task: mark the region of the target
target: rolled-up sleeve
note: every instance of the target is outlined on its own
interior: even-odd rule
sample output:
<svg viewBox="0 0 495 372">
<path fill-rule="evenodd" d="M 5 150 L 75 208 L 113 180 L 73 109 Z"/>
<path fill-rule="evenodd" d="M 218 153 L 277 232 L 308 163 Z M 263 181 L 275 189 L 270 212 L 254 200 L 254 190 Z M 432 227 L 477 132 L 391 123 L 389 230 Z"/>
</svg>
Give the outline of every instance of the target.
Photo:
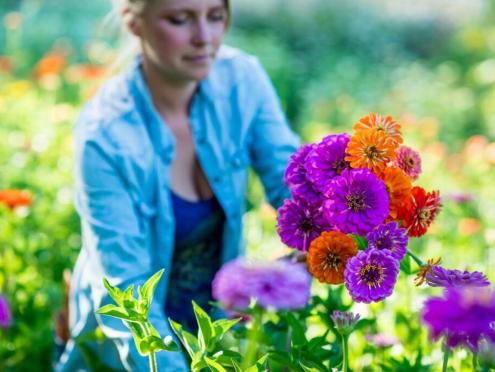
<svg viewBox="0 0 495 372">
<path fill-rule="evenodd" d="M 250 155 L 253 167 L 259 176 L 265 189 L 266 195 L 271 205 L 277 208 L 283 203 L 284 199 L 290 196 L 287 188 L 283 181 L 284 173 L 290 156 L 296 151 L 299 144 L 299 138 L 291 129 L 282 110 L 279 99 L 271 82 L 266 72 L 257 60 L 252 58 L 252 71 L 250 72 L 253 96 L 255 97 L 257 105 L 254 118 L 250 130 Z"/>
<path fill-rule="evenodd" d="M 76 145 L 76 206 L 82 220 L 84 245 L 90 259 L 91 273 L 87 272 L 85 274 L 94 276 L 91 282 L 94 310 L 112 301 L 102 286 L 102 280 L 105 276 L 111 283 L 123 289 L 132 284 L 140 287 L 154 272 L 153 257 L 149 234 L 150 230 L 136 209 L 131 190 L 108 145 L 103 145 L 96 140 L 85 139 Z M 107 337 L 113 340 L 118 349 L 121 360 L 126 368 L 135 371 L 148 371 L 148 359 L 138 354 L 130 332 L 119 319 L 97 315 L 97 320 Z M 164 312 L 163 288 L 160 284 L 149 312 L 149 319 L 162 337 L 173 335 Z M 157 356 L 157 362 L 161 371 L 189 371 L 183 353 L 159 352 Z"/>
</svg>

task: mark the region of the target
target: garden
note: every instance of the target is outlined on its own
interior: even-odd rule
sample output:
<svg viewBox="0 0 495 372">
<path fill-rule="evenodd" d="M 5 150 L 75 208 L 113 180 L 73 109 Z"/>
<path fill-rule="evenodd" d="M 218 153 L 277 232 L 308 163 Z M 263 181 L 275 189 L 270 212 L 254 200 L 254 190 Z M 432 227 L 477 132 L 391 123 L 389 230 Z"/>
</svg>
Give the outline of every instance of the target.
<svg viewBox="0 0 495 372">
<path fill-rule="evenodd" d="M 142 288 L 127 290 L 104 283 L 115 303 L 97 311 L 121 319 L 133 332 L 137 348 L 150 362 L 150 369 L 161 370 L 154 360 L 156 353 L 176 353 L 181 346 L 193 371 L 488 371 L 495 368 L 495 172 L 495 2 L 488 0 L 421 1 L 355 0 L 344 2 L 324 0 L 256 1 L 238 0 L 233 3 L 233 20 L 225 42 L 257 56 L 272 79 L 291 126 L 304 143 L 290 159 L 284 179 L 292 195 L 276 210 L 264 198 L 263 187 L 254 172 L 249 172 L 247 212 L 243 220 L 248 259 L 227 263 L 217 274 L 213 283 L 214 304 L 224 310 L 223 319 L 215 319 L 193 303 L 199 330 L 193 334 L 171 320 L 174 336 L 157 334 L 147 316 L 155 287 L 168 271 L 155 273 Z M 73 126 L 81 107 L 128 57 L 127 38 L 122 38 L 107 1 L 3 0 L 0 9 L 0 371 L 51 371 L 54 357 L 67 334 L 67 281 L 81 248 L 81 226 L 74 205 L 74 163 Z M 99 330 L 78 341 L 94 371 L 111 370 L 93 357 L 85 341 L 101 342 L 105 335 Z"/>
</svg>

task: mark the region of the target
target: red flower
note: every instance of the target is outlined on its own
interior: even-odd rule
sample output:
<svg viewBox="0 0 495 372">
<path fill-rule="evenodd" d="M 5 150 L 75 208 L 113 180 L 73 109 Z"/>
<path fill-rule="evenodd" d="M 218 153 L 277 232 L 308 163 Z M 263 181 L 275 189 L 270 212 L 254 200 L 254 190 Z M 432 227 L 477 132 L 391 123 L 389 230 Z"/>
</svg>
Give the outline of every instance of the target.
<svg viewBox="0 0 495 372">
<path fill-rule="evenodd" d="M 32 197 L 30 192 L 25 190 L 0 190 L 0 204 L 3 204 L 12 210 L 20 206 L 30 206 L 32 203 Z"/>
<path fill-rule="evenodd" d="M 407 235 L 411 237 L 418 237 L 424 235 L 441 208 L 440 196 L 437 190 L 427 193 L 422 187 L 416 186 L 411 189 L 411 197 L 407 200 L 399 211 L 398 218 L 403 220 L 403 227 L 408 229 Z"/>
</svg>

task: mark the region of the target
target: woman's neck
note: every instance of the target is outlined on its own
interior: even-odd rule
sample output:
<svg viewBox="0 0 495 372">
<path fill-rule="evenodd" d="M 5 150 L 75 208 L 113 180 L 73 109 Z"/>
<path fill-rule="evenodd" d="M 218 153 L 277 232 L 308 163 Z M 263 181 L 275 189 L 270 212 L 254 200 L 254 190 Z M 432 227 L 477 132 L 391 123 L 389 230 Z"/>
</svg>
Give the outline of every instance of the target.
<svg viewBox="0 0 495 372">
<path fill-rule="evenodd" d="M 168 79 L 149 63 L 145 60 L 143 60 L 143 70 L 145 79 L 149 89 L 154 104 L 158 112 L 162 115 L 188 115 L 189 111 L 189 107 L 193 96 L 198 86 L 198 82 L 192 81 L 172 81 Z"/>
</svg>

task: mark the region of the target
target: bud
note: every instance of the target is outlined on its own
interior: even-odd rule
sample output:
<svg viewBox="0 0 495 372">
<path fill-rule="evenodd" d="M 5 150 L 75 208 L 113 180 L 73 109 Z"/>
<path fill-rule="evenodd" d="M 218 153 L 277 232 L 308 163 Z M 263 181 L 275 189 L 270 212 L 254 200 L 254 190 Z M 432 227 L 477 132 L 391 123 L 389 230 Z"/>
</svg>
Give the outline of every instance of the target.
<svg viewBox="0 0 495 372">
<path fill-rule="evenodd" d="M 349 335 L 353 330 L 355 326 L 360 318 L 360 314 L 355 314 L 351 312 L 345 312 L 334 310 L 331 317 L 338 332 L 342 335 Z"/>
</svg>

